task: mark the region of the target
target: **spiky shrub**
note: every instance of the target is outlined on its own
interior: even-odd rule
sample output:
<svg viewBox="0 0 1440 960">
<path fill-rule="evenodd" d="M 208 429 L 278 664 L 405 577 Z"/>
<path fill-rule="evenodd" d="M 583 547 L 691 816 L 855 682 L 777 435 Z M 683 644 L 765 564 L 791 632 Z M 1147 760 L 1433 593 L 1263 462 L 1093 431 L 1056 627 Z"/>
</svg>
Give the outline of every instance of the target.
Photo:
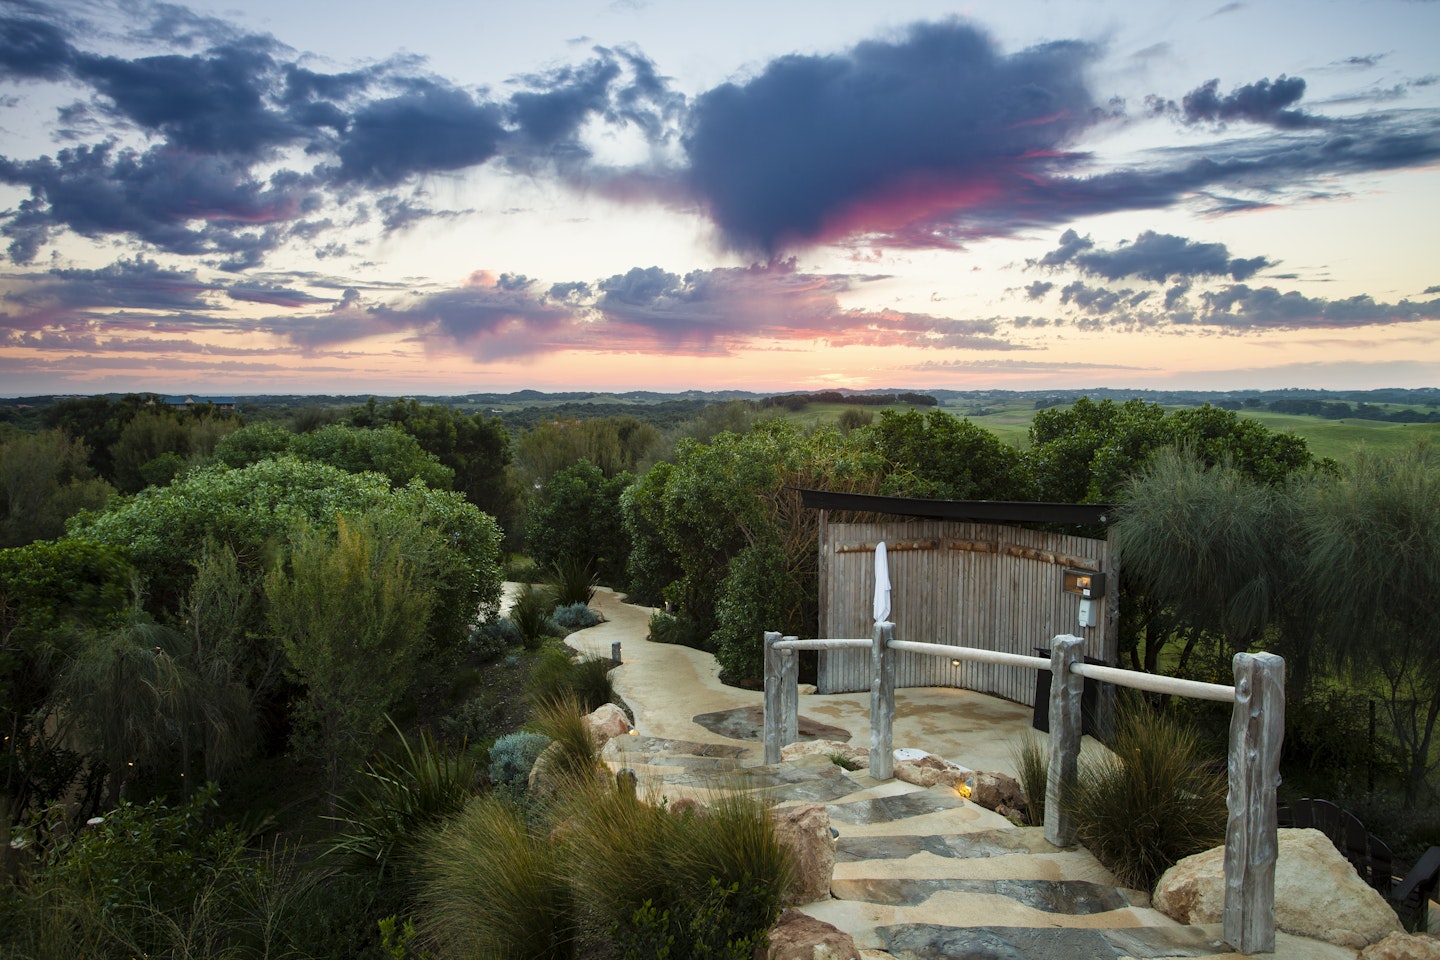
<svg viewBox="0 0 1440 960">
<path fill-rule="evenodd" d="M 490 749 L 489 780 L 497 788 L 523 791 L 530 771 L 539 755 L 549 744 L 549 739 L 541 734 L 525 731 L 521 731 L 500 737 Z"/>
<path fill-rule="evenodd" d="M 546 637 L 552 634 L 550 614 L 554 607 L 554 598 L 548 589 L 538 588 L 531 584 L 521 586 L 509 613 L 509 618 L 517 628 L 524 647 L 528 650 L 539 649 Z"/>
<path fill-rule="evenodd" d="M 1044 740 L 1028 730 L 1020 742 L 1012 746 L 1011 758 L 1017 772 L 1017 776 L 1026 800 L 1028 813 L 1027 822 L 1033 826 L 1043 825 L 1044 820 L 1046 792 L 1048 783 L 1048 749 Z"/>
<path fill-rule="evenodd" d="M 383 877 L 399 856 L 404 856 L 420 830 L 460 811 L 474 792 L 479 773 L 474 758 L 460 746 L 451 748 L 436 742 L 428 733 L 422 733 L 417 743 L 413 743 L 391 722 L 398 739 L 392 751 L 366 764 L 354 793 L 337 801 L 337 815 L 332 817 L 339 832 L 326 848 L 326 855 L 337 857 L 346 865 L 365 870 L 375 870 Z"/>
<path fill-rule="evenodd" d="M 577 794 L 567 812 L 564 840 L 577 900 L 591 907 L 594 919 L 626 957 L 699 956 L 737 959 L 750 957 L 778 916 L 783 894 L 794 873 L 789 851 L 779 843 L 764 802 L 739 792 L 716 795 L 703 811 L 675 814 L 613 787 L 593 789 Z"/>
<path fill-rule="evenodd" d="M 1135 708 L 1123 712 L 1117 723 L 1113 752 L 1082 764 L 1075 786 L 1063 800 L 1076 822 L 1076 838 L 1128 887 L 1150 891 L 1163 872 L 1182 858 L 1214 847 L 1224 840 L 1227 815 L 1225 778 L 1207 763 L 1194 730 L 1166 717 Z"/>
<path fill-rule="evenodd" d="M 427 834 L 420 846 L 421 881 L 418 902 L 422 929 L 443 947 L 445 955 L 515 958 L 519 960 L 553 960 L 575 956 L 577 936 L 575 899 L 566 878 L 571 869 L 560 848 L 542 833 L 531 833 L 520 807 L 497 794 L 473 799 L 459 816 Z"/>
<path fill-rule="evenodd" d="M 588 782 L 598 777 L 603 767 L 599 760 L 599 748 L 579 702 L 570 695 L 540 704 L 530 725 L 534 731 L 552 741 L 545 752 L 546 775 L 552 782 L 579 783 Z"/>
<path fill-rule="evenodd" d="M 600 617 L 588 606 L 584 603 L 573 603 L 566 605 L 558 606 L 554 612 L 552 618 L 557 625 L 568 631 L 583 629 L 596 625 L 600 622 Z"/>
<path fill-rule="evenodd" d="M 532 667 L 527 685 L 527 695 L 533 705 L 540 706 L 558 700 L 575 699 L 587 714 L 616 698 L 609 672 L 616 666 L 609 659 L 588 657 L 575 661 L 563 649 L 551 648 L 541 652 Z"/>
<path fill-rule="evenodd" d="M 588 560 L 578 557 L 559 558 L 552 564 L 547 578 L 558 604 L 564 606 L 576 604 L 587 605 L 593 600 L 598 579 L 592 565 Z"/>
</svg>

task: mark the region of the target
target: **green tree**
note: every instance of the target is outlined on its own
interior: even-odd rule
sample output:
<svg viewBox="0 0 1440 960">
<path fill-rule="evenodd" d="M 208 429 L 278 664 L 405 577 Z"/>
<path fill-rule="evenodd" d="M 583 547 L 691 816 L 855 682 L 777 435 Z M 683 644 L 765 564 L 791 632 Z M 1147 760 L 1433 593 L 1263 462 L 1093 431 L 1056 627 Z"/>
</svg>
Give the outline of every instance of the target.
<svg viewBox="0 0 1440 960">
<path fill-rule="evenodd" d="M 422 404 L 412 399 L 398 399 L 381 406 L 372 397 L 370 403 L 350 410 L 349 422 L 358 427 L 395 426 L 416 439 L 421 447 L 454 473 L 454 487 L 482 511 L 496 518 L 507 531 L 518 531 L 522 494 L 521 485 L 511 469 L 511 437 L 499 419 L 478 413 L 472 414 L 441 404 Z"/>
<path fill-rule="evenodd" d="M 0 547 L 19 546 L 38 539 L 50 539 L 63 535 L 65 519 L 83 509 L 94 509 L 103 506 L 115 492 L 107 482 L 95 477 L 84 445 L 57 429 L 30 434 L 13 433 L 0 440 Z"/>
<path fill-rule="evenodd" d="M 1435 612 L 1440 606 L 1440 452 L 1423 442 L 1397 454 L 1386 455 L 1362 450 L 1340 468 L 1338 477 L 1318 488 L 1304 515 L 1308 560 L 1305 572 L 1324 620 L 1323 640 L 1333 661 L 1348 670 L 1360 688 L 1378 688 L 1403 758 L 1407 807 L 1419 803 L 1438 762 L 1435 734 L 1440 715 L 1440 635 Z"/>
<path fill-rule="evenodd" d="M 415 439 L 398 428 L 364 429 L 336 423 L 311 432 L 293 435 L 289 451 L 302 458 L 328 464 L 353 473 L 371 471 L 384 474 L 394 486 L 402 486 L 417 478 L 433 489 L 449 489 L 453 485 L 454 471 L 440 463 L 436 456 L 425 451 Z"/>
<path fill-rule="evenodd" d="M 74 726 L 87 750 L 103 762 L 109 773 L 111 803 L 123 795 L 124 787 L 139 773 L 156 777 L 161 791 L 199 789 L 202 779 L 190 775 L 192 754 L 209 750 L 205 765 L 219 771 L 242 757 L 248 744 L 251 716 L 248 693 L 234 681 L 200 672 L 182 633 L 156 622 L 141 610 L 133 610 L 122 624 L 86 639 L 61 677 L 57 689 L 60 718 Z"/>
<path fill-rule="evenodd" d="M 50 720 L 56 687 L 64 667 L 75 657 L 84 636 L 122 625 L 128 606 L 131 572 L 122 549 L 97 544 L 61 541 L 36 543 L 0 551 L 0 740 L 3 765 L 0 795 L 10 797 L 12 810 L 21 811 L 47 805 L 69 792 L 73 783 L 85 773 L 85 758 L 66 745 L 63 734 Z"/>
<path fill-rule="evenodd" d="M 790 421 L 762 421 L 744 435 L 721 433 L 708 445 L 682 440 L 657 498 L 665 549 L 683 575 L 666 588 L 666 595 L 713 645 L 725 637 L 725 648 L 716 652 L 730 681 L 754 680 L 763 629 L 780 629 L 812 637 L 817 629 L 818 516 L 801 505 L 798 489 L 819 487 L 850 492 L 875 492 L 882 480 L 884 463 L 867 442 L 829 427 L 809 433 Z M 781 623 L 760 620 L 786 610 L 793 618 Z M 758 597 L 739 596 L 752 588 L 762 591 Z M 784 574 L 755 576 L 757 570 Z"/>
<path fill-rule="evenodd" d="M 383 726 L 385 715 L 409 688 L 423 653 L 426 624 L 431 612 L 432 596 L 415 581 L 413 571 L 395 540 L 382 536 L 373 519 L 341 521 L 333 537 L 321 530 L 302 528 L 293 535 L 288 567 L 277 566 L 266 581 L 270 628 L 281 639 L 293 677 L 305 686 L 306 693 L 298 709 L 297 748 L 322 760 L 332 797 L 339 790 L 342 774 L 366 755 Z"/>
<path fill-rule="evenodd" d="M 578 561 L 587 565 L 604 583 L 616 586 L 623 585 L 630 544 L 624 529 L 620 500 L 621 494 L 635 479 L 626 472 L 609 478 L 587 459 L 554 473 L 532 500 L 526 527 L 527 540 L 532 556 L 542 565 L 549 566 L 561 561 Z"/>
<path fill-rule="evenodd" d="M 883 493 L 945 499 L 1030 500 L 1030 484 L 1018 451 L 971 421 L 934 410 L 926 414 L 913 410 L 902 413 L 886 410 L 870 434 L 875 449 L 890 464 Z"/>
</svg>

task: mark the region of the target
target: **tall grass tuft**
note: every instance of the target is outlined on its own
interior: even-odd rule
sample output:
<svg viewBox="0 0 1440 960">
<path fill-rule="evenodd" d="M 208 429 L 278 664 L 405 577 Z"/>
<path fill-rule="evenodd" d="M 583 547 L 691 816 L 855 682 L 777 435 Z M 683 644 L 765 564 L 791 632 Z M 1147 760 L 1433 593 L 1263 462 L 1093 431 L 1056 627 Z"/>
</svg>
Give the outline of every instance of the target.
<svg viewBox="0 0 1440 960">
<path fill-rule="evenodd" d="M 427 834 L 419 846 L 422 877 L 418 901 L 422 929 L 443 947 L 446 955 L 514 958 L 518 960 L 552 960 L 575 957 L 578 931 L 575 898 L 566 877 L 574 868 L 565 861 L 560 847 L 543 835 L 529 832 L 522 808 L 496 794 L 473 799 L 459 816 Z"/>
<path fill-rule="evenodd" d="M 611 939 L 621 955 L 629 957 L 695 956 L 748 960 L 779 915 L 782 897 L 794 874 L 790 852 L 778 842 L 766 804 L 757 798 L 737 792 L 718 793 L 705 808 L 677 814 L 607 785 L 576 794 L 563 814 L 563 835 L 577 898 L 592 910 L 591 922 Z"/>
<path fill-rule="evenodd" d="M 575 662 L 563 649 L 553 648 L 544 651 L 538 656 L 532 668 L 527 684 L 527 695 L 531 703 L 537 707 L 556 700 L 574 699 L 588 713 L 607 703 L 614 701 L 616 696 L 609 672 L 616 666 L 610 659 L 587 657 Z"/>
<path fill-rule="evenodd" d="M 509 612 L 509 618 L 518 630 L 524 649 L 536 651 L 553 631 L 550 621 L 550 614 L 555 605 L 553 596 L 550 591 L 527 583 L 522 585 Z"/>
<path fill-rule="evenodd" d="M 1022 740 L 1011 748 L 1011 757 L 1017 771 L 1018 780 L 1025 795 L 1028 811 L 1027 822 L 1033 826 L 1043 825 L 1044 819 L 1046 794 L 1048 783 L 1048 746 L 1044 740 L 1031 731 L 1027 731 Z"/>
<path fill-rule="evenodd" d="M 551 587 L 558 605 L 565 606 L 576 604 L 589 605 L 593 599 L 598 581 L 598 577 L 589 561 L 578 557 L 570 557 L 556 560 L 548 572 L 547 580 Z"/>
<path fill-rule="evenodd" d="M 1168 717 L 1132 708 L 1119 716 L 1112 753 L 1082 764 L 1076 785 L 1063 800 L 1076 820 L 1077 837 L 1126 887 L 1151 890 L 1163 872 L 1180 859 L 1223 843 L 1227 818 L 1225 777 L 1205 762 L 1195 731 Z"/>
<path fill-rule="evenodd" d="M 420 829 L 459 812 L 476 788 L 479 772 L 474 758 L 460 745 L 453 749 L 438 743 L 424 731 L 415 745 L 390 721 L 398 739 L 395 751 L 371 761 L 362 769 L 360 783 L 352 795 L 337 800 L 337 815 L 330 818 L 341 832 L 326 846 L 325 855 L 339 857 L 347 864 L 376 870 L 383 878 L 397 854 L 405 853 Z"/>
<path fill-rule="evenodd" d="M 552 783 L 579 784 L 596 779 L 604 767 L 599 760 L 599 749 L 592 731 L 577 700 L 572 697 L 563 697 L 540 704 L 531 723 L 535 731 L 551 740 L 551 744 L 536 762 L 545 764 L 545 775 Z"/>
</svg>

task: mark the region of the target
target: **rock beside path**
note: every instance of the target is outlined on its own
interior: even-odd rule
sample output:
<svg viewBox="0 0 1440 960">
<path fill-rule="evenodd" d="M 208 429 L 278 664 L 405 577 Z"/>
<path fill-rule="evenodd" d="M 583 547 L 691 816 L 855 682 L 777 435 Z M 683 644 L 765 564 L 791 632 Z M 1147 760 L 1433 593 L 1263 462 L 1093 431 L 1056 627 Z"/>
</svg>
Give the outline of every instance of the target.
<svg viewBox="0 0 1440 960">
<path fill-rule="evenodd" d="M 1275 877 L 1275 913 L 1277 928 L 1291 934 L 1324 941 L 1357 950 L 1402 930 L 1397 916 L 1381 895 L 1362 881 L 1351 865 L 1322 832 L 1312 829 L 1282 829 L 1278 831 L 1278 855 Z M 1183 923 L 1222 923 L 1224 906 L 1224 846 L 1183 859 L 1163 875 L 1154 893 L 1154 907 Z"/>
</svg>

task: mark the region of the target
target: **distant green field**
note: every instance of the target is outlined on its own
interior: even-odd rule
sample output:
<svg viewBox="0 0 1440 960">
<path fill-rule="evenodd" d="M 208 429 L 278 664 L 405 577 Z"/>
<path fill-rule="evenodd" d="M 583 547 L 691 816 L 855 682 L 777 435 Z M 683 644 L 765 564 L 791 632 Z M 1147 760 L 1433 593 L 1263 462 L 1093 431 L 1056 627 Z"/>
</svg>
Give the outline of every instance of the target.
<svg viewBox="0 0 1440 960">
<path fill-rule="evenodd" d="M 1327 420 L 1316 417 L 1265 412 L 1241 411 L 1242 415 L 1259 420 L 1272 431 L 1293 433 L 1305 438 L 1312 453 L 1319 457 L 1343 458 L 1358 446 L 1364 445 L 1377 450 L 1392 450 L 1408 446 L 1421 436 L 1430 438 L 1440 444 L 1440 424 L 1400 424 L 1359 419 Z M 992 405 L 979 412 L 973 405 L 957 404 L 941 407 L 953 416 L 964 416 L 1020 449 L 1028 447 L 1028 429 L 1036 411 L 1030 401 L 1018 401 L 1013 403 Z M 788 413 L 786 417 L 808 425 L 833 424 L 851 404 L 809 404 L 804 410 Z M 917 409 L 903 403 L 884 407 L 857 407 L 878 417 L 881 410 L 903 411 Z"/>
<path fill-rule="evenodd" d="M 1313 417 L 1262 412 L 1241 411 L 1243 415 L 1258 419 L 1273 431 L 1294 433 L 1305 438 L 1312 453 L 1317 456 L 1342 459 L 1358 446 L 1362 445 L 1378 450 L 1395 450 L 1411 445 L 1417 438 L 1426 437 L 1440 443 L 1440 424 L 1402 424 L 1358 419 L 1326 420 Z"/>
</svg>

